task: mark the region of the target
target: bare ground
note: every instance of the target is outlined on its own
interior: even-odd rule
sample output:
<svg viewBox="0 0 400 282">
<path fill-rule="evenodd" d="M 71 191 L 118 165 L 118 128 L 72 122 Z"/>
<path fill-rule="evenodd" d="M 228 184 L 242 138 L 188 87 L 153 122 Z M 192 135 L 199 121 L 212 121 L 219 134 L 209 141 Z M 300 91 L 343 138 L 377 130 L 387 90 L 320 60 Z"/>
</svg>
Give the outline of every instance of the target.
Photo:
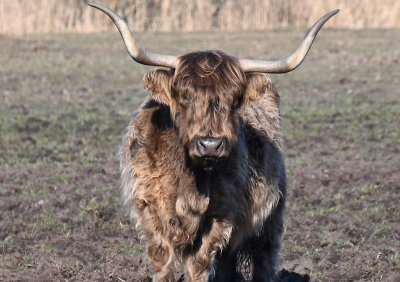
<svg viewBox="0 0 400 282">
<path fill-rule="evenodd" d="M 62 35 L 23 37 L 0 37 L 0 281 L 145 281 L 152 271 L 146 255 L 144 242 L 140 241 L 120 198 L 117 152 L 119 143 L 131 115 L 145 95 L 141 85 L 142 75 L 151 68 L 136 65 L 128 58 L 118 34 L 108 35 Z M 282 96 L 282 119 L 286 140 L 286 157 L 289 185 L 285 230 L 280 265 L 288 270 L 310 275 L 313 281 L 400 281 L 400 183 L 400 69 L 399 30 L 353 31 L 323 29 L 307 59 L 300 68 L 289 74 L 271 76 Z M 303 36 L 303 31 L 274 32 L 139 34 L 137 39 L 152 50 L 167 53 L 181 53 L 192 50 L 221 49 L 241 57 L 273 59 L 287 54 Z"/>
</svg>

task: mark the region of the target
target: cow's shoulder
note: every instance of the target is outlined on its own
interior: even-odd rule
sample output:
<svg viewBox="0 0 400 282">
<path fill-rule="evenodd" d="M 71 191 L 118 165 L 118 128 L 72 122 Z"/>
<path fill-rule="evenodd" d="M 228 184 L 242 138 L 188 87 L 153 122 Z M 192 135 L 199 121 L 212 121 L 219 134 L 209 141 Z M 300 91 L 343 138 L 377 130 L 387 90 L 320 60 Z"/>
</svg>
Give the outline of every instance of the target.
<svg viewBox="0 0 400 282">
<path fill-rule="evenodd" d="M 146 99 L 135 113 L 128 127 L 127 134 L 124 139 L 123 145 L 130 153 L 130 158 L 138 162 L 149 165 L 150 161 L 154 166 L 161 160 L 169 161 L 166 159 L 170 156 L 164 152 L 174 152 L 177 154 L 182 154 L 183 152 L 179 143 L 177 131 L 172 120 L 169 107 L 151 99 Z"/>
<path fill-rule="evenodd" d="M 152 99 L 147 99 L 139 108 L 134 118 L 134 124 L 140 124 L 142 127 L 145 126 L 149 127 L 151 131 L 164 131 L 170 129 L 174 127 L 173 121 L 171 116 L 171 112 L 169 107 Z"/>
</svg>

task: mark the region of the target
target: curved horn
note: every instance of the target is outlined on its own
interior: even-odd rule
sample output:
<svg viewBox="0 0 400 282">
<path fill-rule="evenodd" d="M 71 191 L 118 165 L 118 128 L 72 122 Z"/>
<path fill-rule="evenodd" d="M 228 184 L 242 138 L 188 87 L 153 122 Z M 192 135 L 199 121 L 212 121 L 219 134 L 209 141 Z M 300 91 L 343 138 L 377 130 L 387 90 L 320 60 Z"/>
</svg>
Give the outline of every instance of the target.
<svg viewBox="0 0 400 282">
<path fill-rule="evenodd" d="M 177 65 L 178 60 L 178 56 L 163 55 L 152 53 L 145 50 L 141 48 L 137 45 L 129 28 L 126 22 L 112 10 L 99 4 L 91 2 L 86 3 L 91 6 L 100 10 L 108 15 L 112 20 L 117 27 L 124 41 L 127 50 L 131 57 L 137 62 L 141 64 L 155 66 L 162 66 L 171 68 L 175 69 Z"/>
<path fill-rule="evenodd" d="M 244 72 L 251 72 L 274 73 L 284 73 L 292 71 L 300 65 L 306 56 L 318 32 L 325 23 L 329 19 L 341 10 L 337 9 L 327 14 L 319 19 L 311 28 L 307 33 L 305 37 L 300 45 L 296 51 L 289 56 L 285 58 L 275 61 L 249 60 L 251 59 L 239 59 L 239 62 Z"/>
</svg>

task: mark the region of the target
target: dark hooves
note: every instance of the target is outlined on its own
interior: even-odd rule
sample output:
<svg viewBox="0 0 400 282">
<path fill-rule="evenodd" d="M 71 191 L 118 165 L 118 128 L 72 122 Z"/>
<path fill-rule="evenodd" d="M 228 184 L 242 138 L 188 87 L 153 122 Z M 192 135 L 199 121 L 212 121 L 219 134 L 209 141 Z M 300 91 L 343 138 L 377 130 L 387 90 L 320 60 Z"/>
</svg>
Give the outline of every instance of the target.
<svg viewBox="0 0 400 282">
<path fill-rule="evenodd" d="M 306 274 L 305 275 L 299 274 L 295 272 L 291 272 L 286 270 L 287 269 L 281 269 L 277 275 L 278 276 L 278 280 L 276 281 L 283 282 L 308 282 L 310 281 L 310 277 Z"/>
<path fill-rule="evenodd" d="M 306 274 L 304 275 L 294 272 L 287 271 L 286 269 L 281 269 L 277 275 L 277 281 L 280 282 L 310 282 L 310 277 Z M 234 282 L 244 282 L 246 281 L 242 275 L 238 274 L 235 279 Z M 209 278 L 209 281 L 214 282 L 215 278 L 213 274 L 211 274 Z M 184 277 L 183 275 L 179 277 L 178 282 L 184 282 Z M 148 281 L 151 282 L 153 278 L 149 277 L 148 276 Z"/>
<path fill-rule="evenodd" d="M 246 282 L 246 281 L 241 273 L 236 273 L 235 277 L 230 281 L 235 282 Z M 217 282 L 221 280 L 217 278 L 216 278 L 214 273 L 211 273 L 209 277 L 208 282 Z M 227 279 L 223 279 L 224 282 Z"/>
</svg>

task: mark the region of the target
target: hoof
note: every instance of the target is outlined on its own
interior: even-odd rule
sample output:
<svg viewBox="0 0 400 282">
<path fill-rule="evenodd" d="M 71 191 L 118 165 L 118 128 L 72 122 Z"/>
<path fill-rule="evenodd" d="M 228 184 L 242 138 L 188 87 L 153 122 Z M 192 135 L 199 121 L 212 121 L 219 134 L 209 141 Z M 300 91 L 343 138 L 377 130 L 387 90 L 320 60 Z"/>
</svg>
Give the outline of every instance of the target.
<svg viewBox="0 0 400 282">
<path fill-rule="evenodd" d="M 310 281 L 310 277 L 306 274 L 305 275 L 299 274 L 295 272 L 290 272 L 285 269 L 283 269 L 276 275 L 278 276 L 278 280 L 276 281 L 283 282 L 308 282 Z"/>
</svg>

